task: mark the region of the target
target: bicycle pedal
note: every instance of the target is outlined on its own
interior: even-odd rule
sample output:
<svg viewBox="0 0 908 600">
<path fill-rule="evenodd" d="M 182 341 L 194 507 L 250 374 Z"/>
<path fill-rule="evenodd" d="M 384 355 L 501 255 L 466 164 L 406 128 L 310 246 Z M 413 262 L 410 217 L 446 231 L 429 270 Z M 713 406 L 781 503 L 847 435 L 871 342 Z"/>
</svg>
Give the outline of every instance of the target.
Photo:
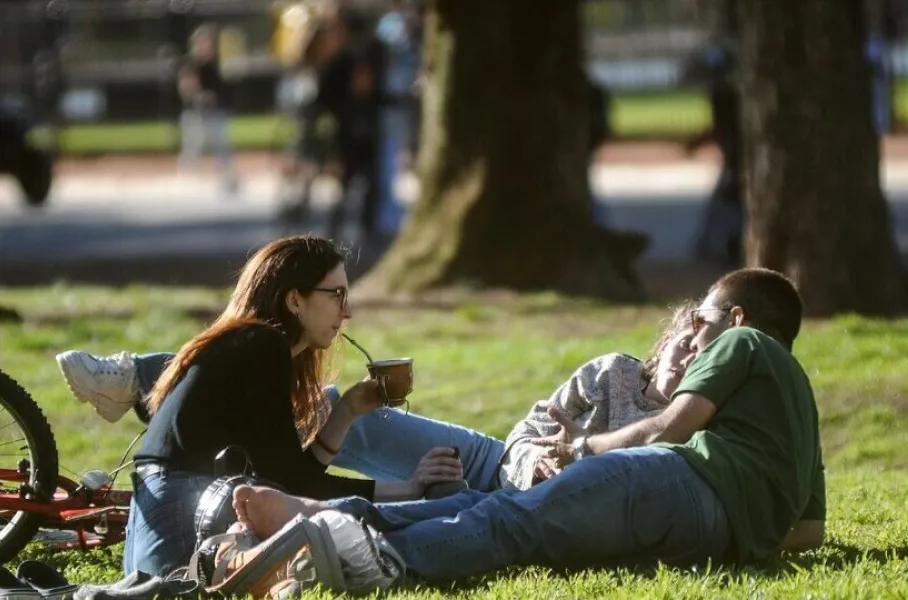
<svg viewBox="0 0 908 600">
<path fill-rule="evenodd" d="M 75 531 L 61 530 L 52 530 L 42 529 L 37 532 L 33 538 L 34 541 L 45 543 L 62 543 L 78 541 L 78 535 Z"/>
</svg>

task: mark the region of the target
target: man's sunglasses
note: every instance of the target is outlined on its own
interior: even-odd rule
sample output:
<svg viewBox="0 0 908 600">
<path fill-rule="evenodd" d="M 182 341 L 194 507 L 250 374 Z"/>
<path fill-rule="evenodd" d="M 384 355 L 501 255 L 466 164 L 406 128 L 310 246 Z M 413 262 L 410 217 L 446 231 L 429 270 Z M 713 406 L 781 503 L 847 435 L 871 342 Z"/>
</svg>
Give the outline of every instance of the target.
<svg viewBox="0 0 908 600">
<path fill-rule="evenodd" d="M 691 311 L 690 316 L 690 326 L 694 334 L 697 334 L 709 321 L 700 313 L 711 312 L 720 312 L 720 319 L 731 310 L 727 308 L 711 308 L 699 309 L 699 308 Z"/>
<path fill-rule="evenodd" d="M 348 307 L 348 288 L 343 286 L 339 286 L 334 288 L 322 288 L 316 287 L 311 290 L 314 291 L 329 293 L 339 300 L 340 308 L 344 309 Z"/>
</svg>

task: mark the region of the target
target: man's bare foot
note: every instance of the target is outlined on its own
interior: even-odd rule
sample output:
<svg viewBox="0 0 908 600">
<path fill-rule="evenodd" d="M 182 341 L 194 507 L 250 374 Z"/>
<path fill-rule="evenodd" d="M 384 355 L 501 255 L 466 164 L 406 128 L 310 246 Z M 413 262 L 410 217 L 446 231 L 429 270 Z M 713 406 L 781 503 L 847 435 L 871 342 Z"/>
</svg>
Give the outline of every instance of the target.
<svg viewBox="0 0 908 600">
<path fill-rule="evenodd" d="M 309 517 L 320 511 L 329 508 L 326 503 L 301 497 L 291 496 L 273 488 L 262 486 L 239 485 L 233 492 L 233 507 L 238 517 L 240 523 L 252 531 L 258 538 L 263 540 L 271 536 L 298 514 Z"/>
</svg>

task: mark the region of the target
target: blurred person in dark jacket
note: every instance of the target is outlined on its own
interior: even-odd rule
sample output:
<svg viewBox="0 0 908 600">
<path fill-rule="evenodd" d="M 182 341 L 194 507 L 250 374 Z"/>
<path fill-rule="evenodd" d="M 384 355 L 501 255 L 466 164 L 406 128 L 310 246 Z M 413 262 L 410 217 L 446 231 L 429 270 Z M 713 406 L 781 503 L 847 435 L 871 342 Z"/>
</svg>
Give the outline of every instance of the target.
<svg viewBox="0 0 908 600">
<path fill-rule="evenodd" d="M 206 145 L 213 147 L 218 159 L 219 170 L 223 186 L 231 194 L 236 193 L 238 186 L 228 128 L 228 94 L 220 70 L 218 47 L 218 28 L 212 24 L 206 24 L 199 27 L 190 38 L 190 52 L 181 66 L 178 77 L 178 89 L 184 108 L 181 117 L 181 146 L 180 163 L 182 168 L 195 168 Z"/>
<path fill-rule="evenodd" d="M 38 122 L 24 104 L 15 102 L 0 95 L 0 173 L 8 173 L 17 179 L 24 195 L 26 205 L 35 207 L 43 205 L 48 197 L 53 177 L 53 155 L 47 148 L 38 144 L 33 131 Z"/>
<path fill-rule="evenodd" d="M 329 220 L 329 236 L 337 239 L 345 222 L 348 206 L 358 189 L 362 198 L 359 222 L 362 234 L 368 238 L 375 232 L 376 221 L 379 129 L 379 113 L 383 98 L 379 83 L 383 64 L 383 53 L 380 43 L 367 31 L 364 18 L 352 11 L 335 9 L 325 11 L 303 59 L 304 64 L 315 70 L 318 90 L 314 100 L 302 107 L 301 118 L 304 133 L 300 141 L 302 155 L 320 163 L 323 171 L 339 176 L 343 191 L 341 200 L 335 205 Z M 320 124 L 327 115 L 335 125 L 329 135 Z"/>
<path fill-rule="evenodd" d="M 697 57 L 696 72 L 707 77 L 709 86 L 709 99 L 712 117 L 712 126 L 686 142 L 685 149 L 691 155 L 702 145 L 711 141 L 716 143 L 721 154 L 722 163 L 720 173 L 706 206 L 699 229 L 694 241 L 694 251 L 698 259 L 731 267 L 739 265 L 742 260 L 742 236 L 744 221 L 742 194 L 742 177 L 740 95 L 734 80 L 734 57 L 730 48 L 723 44 L 717 44 L 708 48 L 702 56 Z"/>
<path fill-rule="evenodd" d="M 588 165 L 591 169 L 596 165 L 597 151 L 613 137 L 611 125 L 611 119 L 612 95 L 610 90 L 605 84 L 597 82 L 588 77 L 587 84 L 589 99 L 589 161 Z M 600 227 L 608 228 L 611 223 L 608 207 L 598 197 L 590 185 L 590 197 L 596 222 Z"/>
</svg>

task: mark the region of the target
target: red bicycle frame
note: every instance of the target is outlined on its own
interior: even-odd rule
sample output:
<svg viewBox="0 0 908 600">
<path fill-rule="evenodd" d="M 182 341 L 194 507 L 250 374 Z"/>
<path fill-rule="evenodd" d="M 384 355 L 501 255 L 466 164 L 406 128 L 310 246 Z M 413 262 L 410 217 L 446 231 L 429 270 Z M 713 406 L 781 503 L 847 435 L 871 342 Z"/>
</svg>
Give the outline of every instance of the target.
<svg viewBox="0 0 908 600">
<path fill-rule="evenodd" d="M 27 492 L 20 487 L 20 491 L 0 493 L 0 518 L 11 518 L 16 512 L 23 511 L 42 516 L 40 528 L 74 532 L 75 539 L 45 541 L 52 550 L 88 549 L 110 545 L 124 540 L 132 491 L 115 489 L 105 486 L 98 489 L 91 489 L 61 475 L 58 479 L 58 490 L 50 500 L 25 498 Z M 29 475 L 18 470 L 0 468 L 0 481 L 27 483 Z"/>
</svg>

